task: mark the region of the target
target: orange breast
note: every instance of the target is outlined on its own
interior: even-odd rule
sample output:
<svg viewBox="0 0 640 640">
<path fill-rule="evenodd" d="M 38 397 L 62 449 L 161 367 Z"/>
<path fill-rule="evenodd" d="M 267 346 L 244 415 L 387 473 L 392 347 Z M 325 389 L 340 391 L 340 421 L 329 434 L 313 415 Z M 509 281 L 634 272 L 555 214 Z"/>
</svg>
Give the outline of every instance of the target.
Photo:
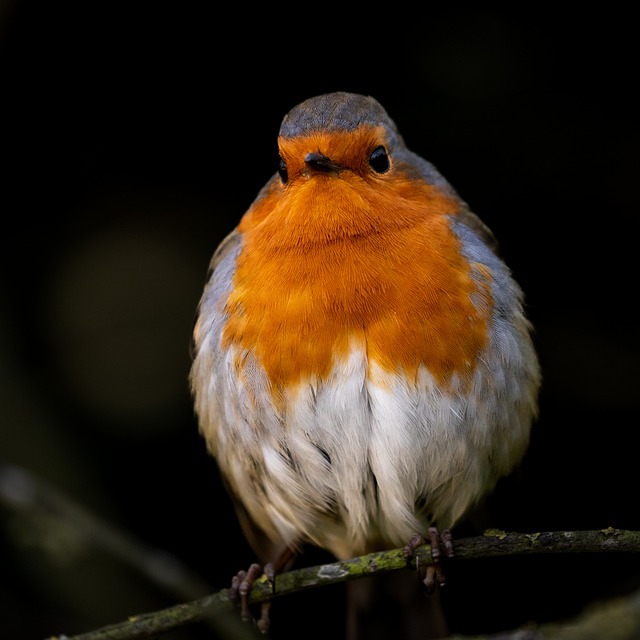
<svg viewBox="0 0 640 640">
<path fill-rule="evenodd" d="M 245 237 L 227 306 L 228 318 L 223 335 L 223 344 L 240 346 L 239 352 L 253 350 L 266 372 L 274 391 L 314 375 L 321 379 L 328 375 L 337 359 L 346 358 L 354 343 L 365 347 L 368 360 L 389 372 L 400 371 L 414 377 L 422 363 L 441 384 L 446 384 L 455 373 L 468 377 L 487 341 L 487 319 L 471 303 L 471 295 L 485 297 L 484 314 L 490 306 L 488 287 L 480 291 L 444 214 L 455 214 L 458 203 L 432 186 L 408 178 L 398 170 L 392 178 L 385 176 L 368 180 L 357 174 L 316 175 L 288 189 L 275 180 L 263 198 L 248 211 L 238 227 Z"/>
</svg>

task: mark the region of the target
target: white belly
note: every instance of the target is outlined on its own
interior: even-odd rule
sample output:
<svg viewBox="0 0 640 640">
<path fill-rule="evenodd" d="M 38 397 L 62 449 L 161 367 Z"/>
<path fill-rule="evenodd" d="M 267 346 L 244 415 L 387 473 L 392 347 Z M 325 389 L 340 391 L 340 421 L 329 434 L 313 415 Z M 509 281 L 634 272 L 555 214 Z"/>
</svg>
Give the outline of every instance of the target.
<svg viewBox="0 0 640 640">
<path fill-rule="evenodd" d="M 496 375 L 496 363 L 492 363 L 491 384 L 487 381 L 488 368 L 477 367 L 472 385 L 464 388 L 455 379 L 444 393 L 423 367 L 414 381 L 368 365 L 363 349 L 355 345 L 348 359 L 336 364 L 329 378 L 321 383 L 312 378 L 287 391 L 280 408 L 276 408 L 264 375 L 250 353 L 246 357 L 240 377 L 234 368 L 235 354 L 232 350 L 203 366 L 217 369 L 211 378 L 209 393 L 196 398 L 202 431 L 224 475 L 253 518 L 273 540 L 282 540 L 291 548 L 307 541 L 329 550 L 342 559 L 377 549 L 404 545 L 415 532 L 424 533 L 431 524 L 449 528 L 521 458 L 528 443 L 530 414 L 529 384 L 522 372 L 505 370 Z"/>
</svg>

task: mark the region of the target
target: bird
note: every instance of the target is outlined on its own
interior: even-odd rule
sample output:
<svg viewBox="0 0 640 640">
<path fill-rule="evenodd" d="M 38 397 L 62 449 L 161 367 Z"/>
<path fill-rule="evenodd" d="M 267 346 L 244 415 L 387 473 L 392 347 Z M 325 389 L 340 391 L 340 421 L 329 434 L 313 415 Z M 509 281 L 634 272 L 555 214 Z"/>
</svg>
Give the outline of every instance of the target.
<svg viewBox="0 0 640 640">
<path fill-rule="evenodd" d="M 394 121 L 374 97 L 337 90 L 301 101 L 284 116 L 277 137 L 278 156 L 276 170 L 213 254 L 195 316 L 189 381 L 198 427 L 234 504 L 242 530 L 257 559 L 250 578 L 269 568 L 271 577 L 288 568 L 309 544 L 341 560 L 401 546 L 409 558 L 416 545 L 427 539 L 437 546 L 440 532 L 450 551 L 450 531 L 523 461 L 537 416 L 541 372 L 523 292 L 504 260 L 494 234 L 432 164 L 408 148 Z M 268 612 L 261 618 L 268 629 Z"/>
</svg>

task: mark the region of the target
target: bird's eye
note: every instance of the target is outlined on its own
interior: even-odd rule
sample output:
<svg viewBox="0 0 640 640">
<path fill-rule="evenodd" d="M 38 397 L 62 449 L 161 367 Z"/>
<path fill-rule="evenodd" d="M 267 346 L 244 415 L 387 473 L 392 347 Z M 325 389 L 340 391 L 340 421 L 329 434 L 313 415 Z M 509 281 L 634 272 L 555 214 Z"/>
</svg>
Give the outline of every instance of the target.
<svg viewBox="0 0 640 640">
<path fill-rule="evenodd" d="M 278 173 L 280 177 L 283 184 L 286 184 L 288 180 L 288 174 L 286 162 L 281 158 L 280 158 L 279 162 Z"/>
<path fill-rule="evenodd" d="M 380 174 L 384 173 L 389 170 L 390 164 L 389 157 L 386 150 L 383 146 L 379 146 L 374 149 L 370 156 L 369 160 L 369 164 L 373 170 Z"/>
</svg>

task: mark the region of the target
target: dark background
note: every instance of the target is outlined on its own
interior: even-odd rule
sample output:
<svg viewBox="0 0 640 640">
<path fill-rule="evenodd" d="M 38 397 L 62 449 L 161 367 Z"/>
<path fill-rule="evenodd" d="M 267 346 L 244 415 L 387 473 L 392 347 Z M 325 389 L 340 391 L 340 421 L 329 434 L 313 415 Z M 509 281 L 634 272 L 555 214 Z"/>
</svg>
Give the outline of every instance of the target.
<svg viewBox="0 0 640 640">
<path fill-rule="evenodd" d="M 60 3 L 15 0 L 0 5 L 1 210 L 0 333 L 0 489 L 0 638 L 26 639 L 83 632 L 183 601 L 181 594 L 167 593 L 92 543 L 85 533 L 49 510 L 34 509 L 32 486 L 6 464 L 14 465 L 143 544 L 169 552 L 215 589 L 226 587 L 232 574 L 252 561 L 194 422 L 187 383 L 191 324 L 211 254 L 276 168 L 276 137 L 282 116 L 300 100 L 332 90 L 348 90 L 374 95 L 395 120 L 410 147 L 433 162 L 496 233 L 507 260 L 526 293 L 544 373 L 540 418 L 520 474 L 501 485 L 490 503 L 490 525 L 508 530 L 535 531 L 640 527 L 637 505 L 637 420 L 640 350 L 637 315 L 638 161 L 637 38 L 635 18 L 608 5 L 595 14 L 538 11 L 443 8 L 442 4 L 378 14 L 364 4 L 351 16 L 333 4 L 205 9 L 208 4 Z M 480 633 L 573 616 L 591 603 L 640 587 L 637 558 L 610 556 L 468 562 L 452 566 L 446 597 L 454 632 Z M 274 603 L 274 638 L 341 632 L 341 589 L 333 588 Z M 196 624 L 166 637 L 190 639 L 206 636 Z"/>
</svg>

